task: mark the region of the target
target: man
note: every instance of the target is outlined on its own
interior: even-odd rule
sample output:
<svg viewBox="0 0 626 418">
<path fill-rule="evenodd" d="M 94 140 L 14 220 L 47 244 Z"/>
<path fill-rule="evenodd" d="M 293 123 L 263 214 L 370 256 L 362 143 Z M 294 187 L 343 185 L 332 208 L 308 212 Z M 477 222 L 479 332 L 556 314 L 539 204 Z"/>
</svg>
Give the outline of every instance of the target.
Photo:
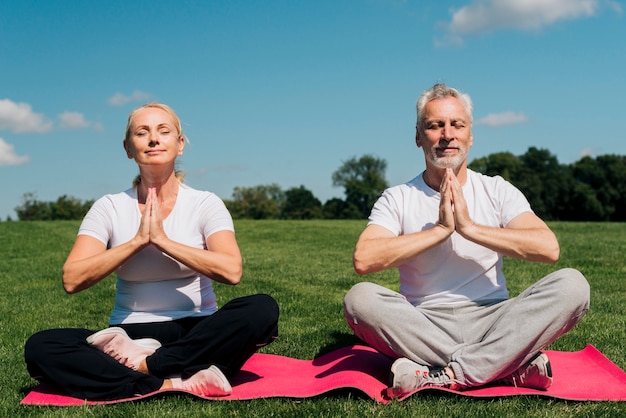
<svg viewBox="0 0 626 418">
<path fill-rule="evenodd" d="M 543 278 L 516 297 L 509 299 L 502 267 L 502 256 L 549 263 L 557 262 L 560 252 L 558 241 L 546 224 L 534 214 L 522 193 L 500 177 L 488 177 L 467 168 L 468 149 L 473 145 L 472 124 L 472 104 L 469 96 L 443 84 L 436 84 L 421 95 L 417 103 L 416 145 L 424 150 L 426 170 L 410 182 L 386 190 L 374 205 L 367 226 L 358 239 L 353 260 L 356 273 L 364 274 L 397 267 L 400 275 L 400 293 L 366 281 L 355 285 L 344 298 L 345 318 L 357 336 L 373 347 L 396 360 L 391 367 L 389 395 L 393 397 L 406 395 L 423 386 L 435 386 L 461 389 L 495 382 L 544 390 L 552 384 L 551 364 L 546 354 L 540 351 L 576 325 L 589 308 L 589 285 L 581 273 L 573 269 L 562 269 Z"/>
</svg>

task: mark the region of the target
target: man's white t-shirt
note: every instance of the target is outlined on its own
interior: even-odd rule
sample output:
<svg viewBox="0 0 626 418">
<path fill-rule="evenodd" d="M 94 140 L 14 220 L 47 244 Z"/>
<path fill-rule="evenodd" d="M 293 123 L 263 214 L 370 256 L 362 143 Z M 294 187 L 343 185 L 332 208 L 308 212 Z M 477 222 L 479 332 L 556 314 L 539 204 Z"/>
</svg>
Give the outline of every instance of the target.
<svg viewBox="0 0 626 418">
<path fill-rule="evenodd" d="M 428 306 L 473 301 L 499 300 L 509 298 L 502 269 L 502 256 L 496 252 L 465 239 L 455 231 L 446 241 L 420 254 L 398 268 L 400 276 L 400 292 L 415 306 Z M 440 194 L 424 183 L 423 174 L 407 183 L 387 189 L 376 202 L 371 212 L 368 225 L 375 224 L 384 227 L 397 236 L 429 229 L 437 225 L 439 214 Z M 495 227 L 504 227 L 514 218 L 524 212 L 532 211 L 529 202 L 519 190 L 499 176 L 492 177 L 468 170 L 467 180 L 463 187 L 463 193 L 468 206 L 470 218 L 477 224 Z"/>
<path fill-rule="evenodd" d="M 110 317 L 110 324 L 159 322 L 191 316 L 207 316 L 217 311 L 216 299 L 210 278 L 200 274 L 175 260 L 150 244 L 116 269 L 117 276 L 115 305 Z M 163 222 L 164 229 L 169 239 L 197 248 L 206 249 L 206 238 L 216 232 L 224 230 L 234 231 L 232 219 L 222 200 L 213 193 L 202 191 L 180 184 L 177 199 L 171 212 Z M 106 195 L 96 201 L 82 221 L 78 234 L 92 236 L 112 248 L 127 242 L 136 235 L 142 215 L 138 206 L 136 189 L 129 189 L 122 193 Z"/>
</svg>

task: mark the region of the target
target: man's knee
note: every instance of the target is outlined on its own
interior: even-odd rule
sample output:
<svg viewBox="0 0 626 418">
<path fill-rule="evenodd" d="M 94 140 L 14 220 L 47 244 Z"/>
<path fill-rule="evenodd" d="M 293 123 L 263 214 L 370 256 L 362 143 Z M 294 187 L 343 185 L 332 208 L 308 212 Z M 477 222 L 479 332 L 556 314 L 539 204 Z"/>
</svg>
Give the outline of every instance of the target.
<svg viewBox="0 0 626 418">
<path fill-rule="evenodd" d="M 369 307 L 376 304 L 376 297 L 379 286 L 373 283 L 367 282 L 360 282 L 353 286 L 347 293 L 344 298 L 344 308 L 346 316 L 352 316 L 357 312 L 361 312 Z"/>
<path fill-rule="evenodd" d="M 573 310 L 583 313 L 587 311 L 589 307 L 590 295 L 590 285 L 582 273 L 576 269 L 570 268 L 564 268 L 554 273 L 556 276 L 559 283 L 559 291 L 560 295 L 559 300 Z"/>
<path fill-rule="evenodd" d="M 349 325 L 354 329 L 355 326 L 367 324 L 372 327 L 384 327 L 388 318 L 387 312 L 390 307 L 390 303 L 393 303 L 397 297 L 404 299 L 400 294 L 378 284 L 367 282 L 362 282 L 353 286 L 348 292 L 344 298 L 344 315 Z"/>
<path fill-rule="evenodd" d="M 567 268 L 560 270 L 563 276 L 564 286 L 568 295 L 574 299 L 584 301 L 588 303 L 590 296 L 590 286 L 587 280 L 581 272 L 572 268 Z"/>
</svg>

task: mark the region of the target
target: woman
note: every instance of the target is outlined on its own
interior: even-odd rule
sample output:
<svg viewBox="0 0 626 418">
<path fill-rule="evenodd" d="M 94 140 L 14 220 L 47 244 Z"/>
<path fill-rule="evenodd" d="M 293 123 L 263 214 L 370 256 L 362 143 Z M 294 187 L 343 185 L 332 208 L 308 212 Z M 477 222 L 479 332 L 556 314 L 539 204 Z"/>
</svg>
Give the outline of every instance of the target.
<svg viewBox="0 0 626 418">
<path fill-rule="evenodd" d="M 278 305 L 269 295 L 255 295 L 234 299 L 218 310 L 211 280 L 233 285 L 241 281 L 242 261 L 230 215 L 221 200 L 215 194 L 195 190 L 185 185 L 175 167 L 177 157 L 182 155 L 186 143 L 179 119 L 171 108 L 163 104 L 151 103 L 135 109 L 130 115 L 123 144 L 128 157 L 137 163 L 140 173 L 132 188 L 122 193 L 104 196 L 95 203 L 83 220 L 75 242 L 63 267 L 63 285 L 67 293 L 75 293 L 89 288 L 113 272 L 117 272 L 117 291 L 109 328 L 95 333 L 86 329 L 55 329 L 40 332 L 30 337 L 25 346 L 25 358 L 30 375 L 36 379 L 56 385 L 72 396 L 87 399 L 119 399 L 171 388 L 186 390 L 204 396 L 225 396 L 232 390 L 228 381 L 254 352 L 277 337 Z"/>
</svg>

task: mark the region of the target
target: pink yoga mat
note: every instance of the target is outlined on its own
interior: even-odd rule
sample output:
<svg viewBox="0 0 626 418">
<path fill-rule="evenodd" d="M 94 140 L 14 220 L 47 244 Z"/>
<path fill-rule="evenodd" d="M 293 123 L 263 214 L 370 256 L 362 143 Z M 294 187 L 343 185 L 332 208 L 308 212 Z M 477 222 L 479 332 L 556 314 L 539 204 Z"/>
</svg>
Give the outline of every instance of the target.
<svg viewBox="0 0 626 418">
<path fill-rule="evenodd" d="M 255 354 L 244 366 L 241 371 L 232 381 L 233 391 L 229 396 L 216 398 L 206 397 L 200 398 L 214 400 L 243 400 L 273 397 L 298 398 L 314 397 L 334 390 L 348 388 L 359 390 L 379 403 L 386 403 L 390 401 L 385 395 L 391 360 L 369 347 L 357 345 L 338 349 L 312 360 L 302 360 L 270 354 Z M 554 378 L 553 385 L 546 391 L 506 386 L 491 386 L 459 391 L 437 388 L 427 388 L 418 390 L 444 391 L 472 397 L 497 397 L 519 395 L 536 395 L 576 401 L 626 401 L 626 374 L 593 346 L 589 344 L 585 349 L 575 352 L 544 351 L 550 356 Z M 41 405 L 70 406 L 90 404 L 105 404 L 132 401 L 169 393 L 182 393 L 176 390 L 156 392 L 133 398 L 109 401 L 87 401 L 66 396 L 46 385 L 38 385 L 20 403 L 26 405 Z"/>
</svg>

